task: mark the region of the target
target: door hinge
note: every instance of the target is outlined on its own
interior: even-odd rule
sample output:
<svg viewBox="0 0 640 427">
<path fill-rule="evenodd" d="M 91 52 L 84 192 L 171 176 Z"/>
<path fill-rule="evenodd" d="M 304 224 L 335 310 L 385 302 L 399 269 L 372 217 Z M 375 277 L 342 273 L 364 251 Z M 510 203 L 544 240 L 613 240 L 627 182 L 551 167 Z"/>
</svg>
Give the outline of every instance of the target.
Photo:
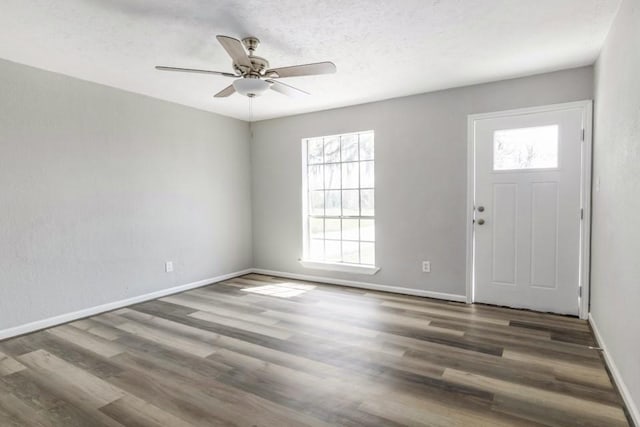
<svg viewBox="0 0 640 427">
<path fill-rule="evenodd" d="M 582 286 L 579 286 L 578 293 L 579 297 L 582 297 Z"/>
<path fill-rule="evenodd" d="M 580 219 L 583 220 L 584 218 L 584 210 L 582 207 L 580 210 Z"/>
<path fill-rule="evenodd" d="M 583 128 L 582 130 L 581 141 L 584 142 L 585 140 L 585 129 Z"/>
</svg>

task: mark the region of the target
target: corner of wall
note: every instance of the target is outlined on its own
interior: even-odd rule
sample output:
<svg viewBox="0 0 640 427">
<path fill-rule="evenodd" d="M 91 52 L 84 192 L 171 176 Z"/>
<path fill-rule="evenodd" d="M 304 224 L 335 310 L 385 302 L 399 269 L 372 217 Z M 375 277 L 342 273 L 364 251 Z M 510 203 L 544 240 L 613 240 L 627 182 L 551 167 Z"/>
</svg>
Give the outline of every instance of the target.
<svg viewBox="0 0 640 427">
<path fill-rule="evenodd" d="M 639 134 L 637 124 L 637 112 L 640 107 L 639 84 L 636 77 L 640 72 L 640 27 L 636 24 L 640 19 L 640 4 L 635 0 L 621 0 L 602 49 L 594 65 L 594 124 L 592 210 L 591 303 L 589 320 L 597 340 L 604 351 L 604 358 L 635 425 L 640 425 L 640 360 L 637 355 L 640 348 L 637 339 L 640 323 L 637 313 L 640 295 L 637 291 L 637 279 L 640 273 L 636 258 L 640 245 L 640 227 L 632 213 L 640 209 L 637 165 L 640 160 L 638 149 Z"/>
<path fill-rule="evenodd" d="M 256 219 L 256 213 L 254 208 L 255 204 L 255 195 L 254 186 L 255 188 L 254 177 L 255 163 L 253 146 L 255 141 L 254 132 L 254 122 L 248 120 L 249 138 L 249 162 L 250 168 L 249 173 L 250 191 L 251 227 L 251 253 L 250 260 L 252 268 L 255 268 L 256 250 L 255 251 L 256 244 L 255 239 Z"/>
</svg>

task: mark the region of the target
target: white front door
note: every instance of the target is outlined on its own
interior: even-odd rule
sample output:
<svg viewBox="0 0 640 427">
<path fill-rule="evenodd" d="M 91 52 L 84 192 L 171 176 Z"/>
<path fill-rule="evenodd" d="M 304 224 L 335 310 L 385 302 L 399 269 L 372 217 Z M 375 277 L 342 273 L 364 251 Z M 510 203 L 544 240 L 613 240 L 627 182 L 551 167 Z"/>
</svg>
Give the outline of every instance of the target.
<svg viewBox="0 0 640 427">
<path fill-rule="evenodd" d="M 547 111 L 478 118 L 473 121 L 475 165 L 474 224 L 474 266 L 475 280 L 474 299 L 478 302 L 564 314 L 578 315 L 581 255 L 582 179 L 585 109 L 579 105 L 574 107 Z"/>
</svg>

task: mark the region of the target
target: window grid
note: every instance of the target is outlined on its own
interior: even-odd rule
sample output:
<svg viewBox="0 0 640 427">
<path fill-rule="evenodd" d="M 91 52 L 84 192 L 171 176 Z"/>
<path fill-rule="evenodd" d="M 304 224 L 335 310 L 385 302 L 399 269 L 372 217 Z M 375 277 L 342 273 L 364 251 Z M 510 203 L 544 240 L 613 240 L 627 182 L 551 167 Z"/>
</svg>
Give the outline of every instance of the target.
<svg viewBox="0 0 640 427">
<path fill-rule="evenodd" d="M 315 243 L 322 247 L 322 260 L 328 260 L 327 247 L 327 242 L 335 242 L 339 244 L 339 255 L 338 260 L 330 259 L 330 261 L 345 262 L 345 243 L 357 243 L 357 264 L 375 264 L 375 246 L 371 248 L 373 253 L 371 259 L 363 261 L 363 244 L 375 245 L 375 215 L 363 215 L 362 206 L 362 190 L 374 191 L 375 186 L 361 187 L 362 181 L 362 162 L 370 162 L 374 168 L 375 156 L 371 154 L 371 158 L 362 159 L 362 135 L 371 135 L 372 154 L 374 149 L 374 141 L 373 132 L 360 132 L 362 133 L 307 139 L 303 142 L 306 144 L 306 173 L 308 209 L 306 221 L 307 245 L 306 249 L 307 255 L 311 255 L 311 246 Z M 357 191 L 357 206 L 359 215 L 345 215 L 344 196 L 345 190 Z M 344 188 L 344 165 L 357 165 L 357 187 Z M 327 215 L 328 195 L 330 191 L 339 191 L 340 215 Z M 355 144 L 355 160 L 343 160 L 343 144 L 346 138 L 356 135 Z M 331 165 L 339 165 L 339 185 L 336 189 L 327 180 L 327 167 Z M 350 238 L 345 238 L 345 220 L 357 220 L 357 240 Z M 321 177 L 321 189 L 315 181 L 313 190 L 310 183 L 311 168 L 321 166 L 322 170 Z M 338 220 L 339 230 L 338 229 L 339 238 L 327 236 L 327 220 Z M 313 238 L 310 220 L 322 220 L 322 239 Z M 311 195 L 322 193 L 322 215 L 314 214 L 314 207 Z M 321 143 L 322 150 L 315 153 L 323 162 L 310 161 L 311 143 L 317 144 Z M 367 240 L 363 240 L 363 220 L 371 222 L 370 226 L 373 237 Z M 331 160 L 327 153 L 327 144 L 333 141 L 338 141 L 337 151 Z M 356 263 L 352 259 L 349 263 Z M 334 161 L 336 156 L 339 161 Z M 376 208 L 372 206 L 372 211 Z"/>
</svg>

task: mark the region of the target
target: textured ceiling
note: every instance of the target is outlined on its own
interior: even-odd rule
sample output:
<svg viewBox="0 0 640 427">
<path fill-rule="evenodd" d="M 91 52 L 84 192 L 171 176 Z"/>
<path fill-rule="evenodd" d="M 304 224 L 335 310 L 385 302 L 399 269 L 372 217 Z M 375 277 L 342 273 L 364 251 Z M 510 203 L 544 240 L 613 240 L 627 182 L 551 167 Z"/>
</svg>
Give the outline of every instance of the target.
<svg viewBox="0 0 640 427">
<path fill-rule="evenodd" d="M 257 120 L 318 110 L 591 64 L 596 59 L 620 0 L 242 0 L 2 0 L 0 19 L 0 57 L 17 62 L 245 120 Z M 212 95 L 230 83 L 231 79 L 215 76 L 154 71 L 154 64 L 231 71 L 230 59 L 215 39 L 217 33 L 240 38 L 255 34 L 262 42 L 256 54 L 267 58 L 274 67 L 329 60 L 337 65 L 338 73 L 334 75 L 292 78 L 285 81 L 313 94 L 303 99 L 290 99 L 272 91 L 254 100 L 251 115 L 248 98 L 235 95 L 226 99 L 214 99 Z"/>
</svg>

